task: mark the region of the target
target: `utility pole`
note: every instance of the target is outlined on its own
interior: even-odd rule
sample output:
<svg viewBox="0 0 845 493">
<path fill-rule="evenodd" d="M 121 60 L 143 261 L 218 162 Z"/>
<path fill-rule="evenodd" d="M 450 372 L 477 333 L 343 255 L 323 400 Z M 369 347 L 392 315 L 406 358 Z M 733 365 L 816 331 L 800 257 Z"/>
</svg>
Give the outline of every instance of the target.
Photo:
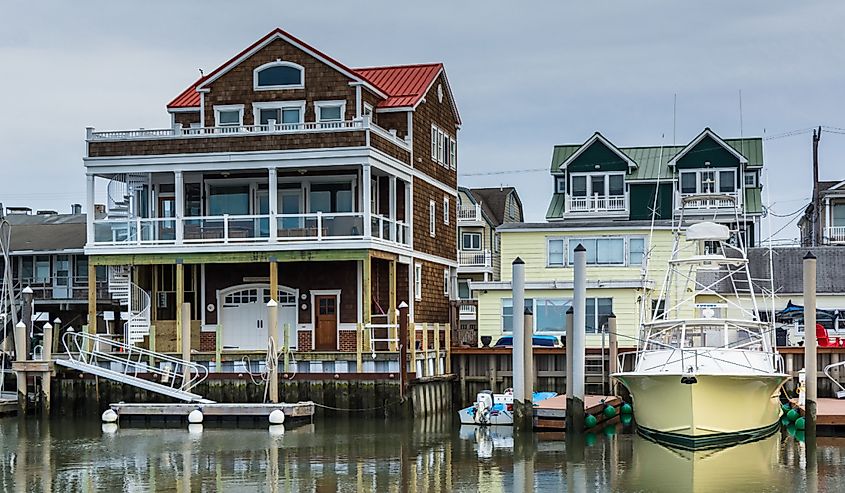
<svg viewBox="0 0 845 493">
<path fill-rule="evenodd" d="M 818 150 L 821 133 L 821 125 L 818 129 L 813 131 L 812 149 L 813 153 L 813 192 L 812 199 L 813 203 L 812 226 L 812 247 L 819 246 L 821 235 L 820 209 L 819 190 L 819 169 Z"/>
</svg>

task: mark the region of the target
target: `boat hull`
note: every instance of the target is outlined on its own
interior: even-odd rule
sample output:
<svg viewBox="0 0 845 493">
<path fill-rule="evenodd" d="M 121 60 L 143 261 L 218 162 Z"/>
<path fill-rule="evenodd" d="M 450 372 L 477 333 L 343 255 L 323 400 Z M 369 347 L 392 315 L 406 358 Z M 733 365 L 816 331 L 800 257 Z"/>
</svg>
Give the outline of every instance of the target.
<svg viewBox="0 0 845 493">
<path fill-rule="evenodd" d="M 655 440 L 681 447 L 694 448 L 716 447 L 766 436 L 777 429 L 781 412 L 778 397 L 779 390 L 789 377 L 784 374 L 705 375 L 699 374 L 693 376 L 674 373 L 621 373 L 614 376 L 631 392 L 638 430 L 644 435 Z"/>
</svg>

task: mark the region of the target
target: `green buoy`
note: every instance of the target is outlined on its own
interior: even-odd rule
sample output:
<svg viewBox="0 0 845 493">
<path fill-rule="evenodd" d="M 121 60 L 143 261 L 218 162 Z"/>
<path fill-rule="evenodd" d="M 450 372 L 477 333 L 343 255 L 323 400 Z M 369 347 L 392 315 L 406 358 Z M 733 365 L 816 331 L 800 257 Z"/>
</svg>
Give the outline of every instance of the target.
<svg viewBox="0 0 845 493">
<path fill-rule="evenodd" d="M 613 436 L 616 434 L 616 427 L 613 425 L 612 425 L 605 427 L 603 430 L 604 434 L 608 437 Z"/>
<path fill-rule="evenodd" d="M 794 437 L 794 438 L 800 442 L 803 442 L 805 439 L 805 431 L 801 430 L 796 430 Z"/>
<path fill-rule="evenodd" d="M 633 420 L 633 416 L 630 414 L 622 414 L 620 418 L 620 423 L 621 421 L 622 425 L 627 426 L 631 424 Z"/>
<path fill-rule="evenodd" d="M 591 428 L 595 426 L 596 426 L 597 422 L 598 422 L 596 417 L 592 415 L 587 415 L 585 419 L 585 424 L 586 428 Z"/>
<path fill-rule="evenodd" d="M 597 436 L 596 434 L 592 432 L 588 432 L 585 436 L 585 445 L 587 446 L 591 446 L 595 444 L 597 440 Z"/>
<path fill-rule="evenodd" d="M 624 403 L 621 407 L 620 412 L 621 410 L 621 414 L 625 415 L 629 415 L 632 414 L 633 410 L 631 405 L 627 403 Z"/>
<path fill-rule="evenodd" d="M 616 414 L 616 410 L 612 405 L 608 405 L 604 408 L 603 413 L 606 418 L 611 418 L 615 416 Z"/>
<path fill-rule="evenodd" d="M 800 417 L 796 419 L 795 424 L 795 428 L 798 430 L 805 430 L 806 422 L 805 418 L 804 417 Z"/>
<path fill-rule="evenodd" d="M 788 412 L 792 407 L 791 406 L 789 403 L 783 403 L 781 407 L 784 413 Z"/>
<path fill-rule="evenodd" d="M 796 410 L 795 409 L 791 409 L 786 415 L 789 420 L 794 422 L 795 421 L 800 417 L 800 413 Z"/>
<path fill-rule="evenodd" d="M 796 433 L 795 425 L 791 423 L 786 428 L 789 435 L 794 437 Z"/>
<path fill-rule="evenodd" d="M 788 426 L 791 422 L 785 415 L 781 418 L 781 422 L 782 426 Z"/>
</svg>

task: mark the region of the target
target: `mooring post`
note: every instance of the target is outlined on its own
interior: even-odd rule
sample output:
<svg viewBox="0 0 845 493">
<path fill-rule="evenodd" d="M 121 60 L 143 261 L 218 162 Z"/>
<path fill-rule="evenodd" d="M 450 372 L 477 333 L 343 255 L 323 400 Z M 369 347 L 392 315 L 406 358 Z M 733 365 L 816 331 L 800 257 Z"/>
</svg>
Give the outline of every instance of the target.
<svg viewBox="0 0 845 493">
<path fill-rule="evenodd" d="M 407 359 L 408 353 L 408 304 L 403 301 L 398 306 L 398 326 L 399 348 L 400 384 L 400 397 L 404 402 L 408 381 L 408 363 Z"/>
<path fill-rule="evenodd" d="M 27 285 L 21 292 L 23 299 L 22 320 L 26 327 L 24 347 L 28 355 L 32 350 L 33 348 L 32 344 L 33 326 L 33 290 Z"/>
<path fill-rule="evenodd" d="M 277 345 L 279 341 L 278 332 L 278 304 L 271 293 L 271 299 L 267 302 L 268 314 L 268 320 L 270 331 L 269 337 L 270 341 L 268 350 L 274 354 L 268 355 L 273 362 L 272 368 L 268 368 L 269 372 L 269 379 L 268 383 L 269 389 L 269 399 L 271 403 L 279 403 L 278 368 L 278 350 Z"/>
<path fill-rule="evenodd" d="M 572 358 L 572 386 L 566 385 L 572 391 L 567 393 L 566 420 L 566 430 L 580 434 L 584 429 L 585 412 L 584 401 L 585 393 L 584 386 L 586 327 L 586 248 L 580 243 L 574 250 L 574 278 L 573 301 L 573 322 L 571 342 L 571 347 L 567 347 L 568 356 Z"/>
<path fill-rule="evenodd" d="M 571 347 L 573 347 L 573 340 L 572 342 L 574 320 L 573 307 L 570 305 L 565 314 L 566 319 L 565 326 L 566 333 L 565 336 L 565 369 L 566 373 L 565 378 L 565 389 L 566 395 L 572 395 L 572 380 L 573 372 Z"/>
<path fill-rule="evenodd" d="M 42 360 L 48 364 L 46 371 L 41 372 L 41 385 L 42 393 L 41 397 L 42 415 L 46 417 L 50 415 L 51 387 L 51 372 L 50 363 L 52 359 L 53 326 L 48 322 L 43 325 L 42 340 Z"/>
<path fill-rule="evenodd" d="M 17 363 L 26 362 L 28 353 L 26 344 L 27 342 L 26 334 L 27 330 L 26 324 L 22 320 L 16 324 L 14 331 L 15 343 L 15 358 Z M 17 388 L 18 408 L 18 416 L 25 416 L 27 400 L 27 376 L 25 371 L 17 370 L 16 373 Z"/>
<path fill-rule="evenodd" d="M 530 358 L 526 357 L 530 354 L 532 341 L 531 333 L 526 330 L 524 311 L 525 307 L 525 264 L 521 258 L 517 257 L 512 264 L 512 352 L 513 370 L 512 375 L 514 393 L 513 397 L 514 425 L 515 430 L 530 430 L 532 425 L 532 416 L 530 386 L 527 385 L 527 374 L 529 372 Z"/>
<path fill-rule="evenodd" d="M 608 375 L 607 388 L 610 395 L 617 395 L 616 383 L 614 379 L 610 376 L 618 371 L 618 350 L 617 327 L 617 320 L 615 314 L 611 313 L 608 318 L 609 346 L 609 360 L 608 365 L 609 371 Z"/>
<path fill-rule="evenodd" d="M 186 302 L 181 304 L 181 318 L 182 322 L 181 327 L 181 348 L 182 358 L 184 361 L 189 363 L 191 359 L 191 318 L 191 304 Z M 190 368 L 187 364 L 183 364 L 183 386 L 191 379 L 191 372 Z"/>
<path fill-rule="evenodd" d="M 290 328 L 290 324 L 286 322 L 283 326 L 283 354 L 284 370 L 286 373 L 290 371 L 289 369 L 290 365 L 290 350 L 289 352 L 290 344 L 289 338 Z"/>
<path fill-rule="evenodd" d="M 806 391 L 805 408 L 805 442 L 807 446 L 808 467 L 811 453 L 815 456 L 817 387 L 818 378 L 817 365 L 816 306 L 817 262 L 812 252 L 808 252 L 803 259 L 804 320 L 805 346 L 805 372 L 806 378 L 805 387 Z"/>
</svg>

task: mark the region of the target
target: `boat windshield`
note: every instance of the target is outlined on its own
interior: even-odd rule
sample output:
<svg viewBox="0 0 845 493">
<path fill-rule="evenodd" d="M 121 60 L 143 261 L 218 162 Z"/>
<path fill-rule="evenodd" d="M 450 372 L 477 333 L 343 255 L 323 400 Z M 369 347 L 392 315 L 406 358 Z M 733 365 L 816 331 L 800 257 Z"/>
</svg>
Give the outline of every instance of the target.
<svg viewBox="0 0 845 493">
<path fill-rule="evenodd" d="M 722 321 L 709 320 L 705 322 L 685 321 L 669 326 L 662 325 L 650 328 L 646 333 L 645 350 L 674 349 L 705 348 L 737 349 L 754 350 L 763 351 L 767 350 L 765 338 L 759 326 L 751 325 L 737 321 L 722 320 Z"/>
</svg>

